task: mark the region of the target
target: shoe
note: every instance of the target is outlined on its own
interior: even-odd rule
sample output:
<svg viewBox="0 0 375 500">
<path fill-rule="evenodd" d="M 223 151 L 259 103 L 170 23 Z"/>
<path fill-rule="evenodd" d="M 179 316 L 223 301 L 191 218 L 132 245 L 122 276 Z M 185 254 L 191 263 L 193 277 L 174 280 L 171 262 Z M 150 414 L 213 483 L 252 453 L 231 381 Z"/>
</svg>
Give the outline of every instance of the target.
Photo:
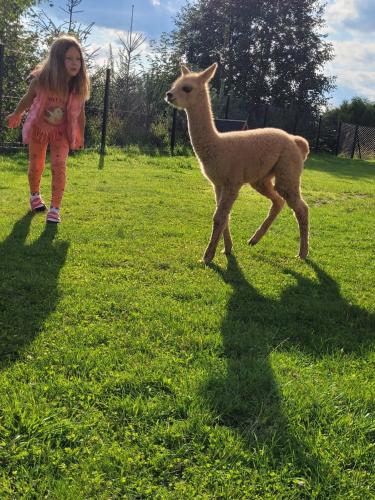
<svg viewBox="0 0 375 500">
<path fill-rule="evenodd" d="M 50 209 L 47 214 L 46 221 L 48 223 L 60 223 L 61 221 L 60 215 L 58 211 L 56 210 Z"/>
<path fill-rule="evenodd" d="M 30 196 L 30 208 L 32 212 L 41 212 L 46 210 L 46 206 L 43 200 L 40 195 L 34 197 Z"/>
</svg>

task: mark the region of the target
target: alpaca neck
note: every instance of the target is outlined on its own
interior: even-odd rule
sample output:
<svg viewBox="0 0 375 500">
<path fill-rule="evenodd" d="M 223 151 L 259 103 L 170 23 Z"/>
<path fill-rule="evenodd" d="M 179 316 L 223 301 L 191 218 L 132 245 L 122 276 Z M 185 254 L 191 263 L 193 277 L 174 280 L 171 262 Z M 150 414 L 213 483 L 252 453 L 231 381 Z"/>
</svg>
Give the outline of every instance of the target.
<svg viewBox="0 0 375 500">
<path fill-rule="evenodd" d="M 214 148 L 218 137 L 218 133 L 214 125 L 212 110 L 208 92 L 205 92 L 197 104 L 186 110 L 188 119 L 188 125 L 190 138 L 194 149 L 199 157 L 204 157 L 211 153 L 210 152 L 211 148 Z"/>
</svg>

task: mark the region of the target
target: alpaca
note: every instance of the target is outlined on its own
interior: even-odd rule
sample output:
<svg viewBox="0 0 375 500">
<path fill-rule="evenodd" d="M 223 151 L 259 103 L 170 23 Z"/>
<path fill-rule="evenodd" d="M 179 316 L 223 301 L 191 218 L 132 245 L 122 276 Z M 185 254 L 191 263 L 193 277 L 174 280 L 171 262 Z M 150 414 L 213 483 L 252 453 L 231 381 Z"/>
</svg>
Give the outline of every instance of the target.
<svg viewBox="0 0 375 500">
<path fill-rule="evenodd" d="M 232 251 L 232 241 L 229 225 L 230 212 L 242 185 L 248 183 L 258 192 L 271 200 L 272 204 L 267 217 L 248 242 L 251 246 L 257 244 L 267 231 L 286 202 L 293 210 L 299 225 L 300 235 L 299 257 L 304 260 L 308 254 L 308 207 L 302 198 L 300 190 L 300 178 L 305 160 L 309 152 L 309 145 L 303 137 L 291 135 L 279 129 L 269 128 L 233 132 L 219 133 L 215 128 L 209 95 L 208 84 L 216 72 L 217 64 L 215 63 L 200 73 L 192 72 L 184 65 L 181 66 L 181 75 L 166 94 L 166 101 L 176 108 L 185 109 L 187 114 L 189 134 L 194 151 L 199 161 L 203 175 L 213 184 L 216 200 L 216 210 L 214 214 L 211 238 L 203 256 L 203 261 L 206 265 L 211 262 L 215 255 L 218 243 L 222 235 L 224 239 L 224 251 L 228 256 Z"/>
</svg>

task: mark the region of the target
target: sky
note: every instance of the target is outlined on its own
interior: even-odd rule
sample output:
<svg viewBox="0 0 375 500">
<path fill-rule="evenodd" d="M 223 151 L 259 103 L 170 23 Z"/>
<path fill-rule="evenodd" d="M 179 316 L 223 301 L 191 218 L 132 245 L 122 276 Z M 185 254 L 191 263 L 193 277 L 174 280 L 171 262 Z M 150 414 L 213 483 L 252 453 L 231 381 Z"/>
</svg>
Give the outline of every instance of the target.
<svg viewBox="0 0 375 500">
<path fill-rule="evenodd" d="M 335 59 L 325 66 L 325 73 L 331 76 L 336 76 L 336 90 L 332 93 L 330 103 L 333 107 L 339 105 L 344 99 L 348 100 L 357 95 L 375 102 L 375 0 L 327 0 L 325 15 L 327 40 L 334 45 Z M 174 17 L 187 0 L 83 0 L 77 9 L 83 12 L 75 14 L 75 19 L 84 24 L 94 23 L 89 41 L 92 47 L 100 49 L 97 58 L 99 63 L 104 63 L 108 57 L 108 49 L 110 42 L 114 53 L 119 46 L 119 36 L 125 38 L 130 25 L 132 3 L 134 6 L 134 18 L 133 29 L 145 35 L 147 40 L 158 39 L 161 33 L 171 31 L 174 27 Z M 60 9 L 66 5 L 66 0 L 55 0 L 50 8 L 47 1 L 42 7 L 48 15 L 58 23 L 67 18 L 66 14 Z M 148 50 L 148 42 L 143 49 Z"/>
</svg>

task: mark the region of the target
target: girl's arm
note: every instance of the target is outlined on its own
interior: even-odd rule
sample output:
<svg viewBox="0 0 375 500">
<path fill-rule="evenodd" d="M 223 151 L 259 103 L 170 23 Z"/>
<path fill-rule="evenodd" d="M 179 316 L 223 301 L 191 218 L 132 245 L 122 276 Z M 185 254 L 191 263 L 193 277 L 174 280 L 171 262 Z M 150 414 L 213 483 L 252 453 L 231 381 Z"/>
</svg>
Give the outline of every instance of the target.
<svg viewBox="0 0 375 500">
<path fill-rule="evenodd" d="M 82 129 L 84 129 L 86 125 L 86 120 L 85 109 L 84 104 L 83 106 L 80 113 L 79 118 L 79 122 Z"/>
<path fill-rule="evenodd" d="M 78 119 L 79 129 L 79 133 L 78 148 L 80 149 L 84 147 L 84 133 L 86 122 L 85 110 L 85 106 L 83 105 L 79 116 Z"/>
<path fill-rule="evenodd" d="M 26 94 L 22 97 L 17 106 L 14 112 L 7 116 L 6 119 L 9 128 L 15 128 L 19 126 L 22 118 L 23 113 L 30 108 L 36 95 L 37 80 L 34 78 L 31 82 L 28 90 Z"/>
</svg>

